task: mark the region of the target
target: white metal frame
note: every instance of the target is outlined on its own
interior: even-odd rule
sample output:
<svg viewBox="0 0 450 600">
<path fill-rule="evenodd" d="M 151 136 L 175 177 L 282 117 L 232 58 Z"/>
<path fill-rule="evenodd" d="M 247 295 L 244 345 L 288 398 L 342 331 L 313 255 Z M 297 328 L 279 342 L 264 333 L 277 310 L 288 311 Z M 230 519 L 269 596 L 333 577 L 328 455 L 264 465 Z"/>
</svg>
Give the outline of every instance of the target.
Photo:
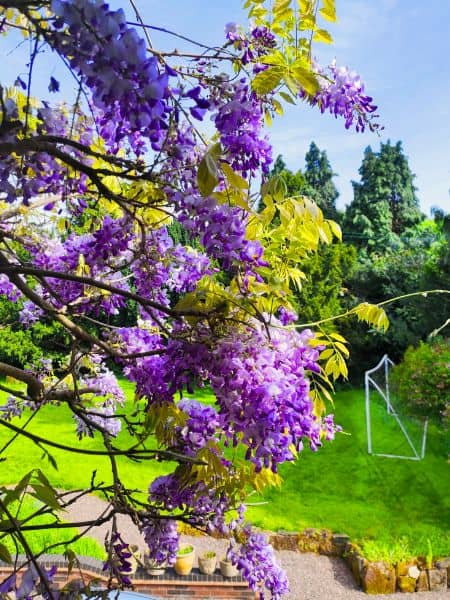
<svg viewBox="0 0 450 600">
<path fill-rule="evenodd" d="M 391 403 L 390 399 L 389 382 L 389 370 L 394 364 L 388 355 L 384 355 L 378 364 L 373 368 L 365 372 L 365 397 L 366 419 L 368 454 L 375 456 L 413 460 L 417 461 L 423 459 L 425 455 L 428 423 L 428 417 L 424 422 L 420 455 L 416 449 L 408 433 Z M 390 454 L 378 453 L 373 452 L 372 445 L 372 440 L 370 410 L 370 387 L 371 385 L 376 389 L 386 403 L 387 413 L 394 417 L 405 437 L 413 453 L 413 456 L 407 456 Z M 371 376 L 374 372 L 384 367 L 384 391 Z"/>
</svg>

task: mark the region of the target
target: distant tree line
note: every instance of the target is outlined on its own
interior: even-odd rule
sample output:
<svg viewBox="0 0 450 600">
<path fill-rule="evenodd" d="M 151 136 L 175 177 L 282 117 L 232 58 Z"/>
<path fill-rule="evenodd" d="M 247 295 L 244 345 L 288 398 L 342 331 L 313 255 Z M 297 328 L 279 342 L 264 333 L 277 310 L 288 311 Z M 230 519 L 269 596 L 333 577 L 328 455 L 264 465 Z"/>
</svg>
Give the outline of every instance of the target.
<svg viewBox="0 0 450 600">
<path fill-rule="evenodd" d="M 370 146 L 366 148 L 359 171 L 360 181 L 353 181 L 353 200 L 342 212 L 335 204 L 339 195 L 333 180 L 335 174 L 325 151 L 312 142 L 306 155 L 304 169 L 290 170 L 280 155 L 276 160 L 271 174 L 282 180 L 291 195 L 306 195 L 313 199 L 327 217 L 339 222 L 343 232 L 343 243 L 321 249 L 318 254 L 301 264 L 304 273 L 316 275 L 298 292 L 298 310 L 303 322 L 324 319 L 338 311 L 342 312 L 362 301 L 376 303 L 395 297 L 423 290 L 448 289 L 450 281 L 450 215 L 437 208 L 433 210 L 433 219 L 427 219 L 421 211 L 412 173 L 400 141 L 393 145 L 390 141 L 381 144 L 379 152 L 375 152 Z M 450 315 L 450 301 L 447 295 L 407 298 L 387 307 L 391 327 L 385 334 L 366 330 L 357 324 L 339 323 L 339 330 L 350 342 L 350 376 L 356 384 L 366 369 L 375 364 L 384 353 L 388 353 L 395 361 L 399 361 L 409 345 L 416 345 L 438 329 L 443 336 L 448 335 L 449 326 L 443 327 Z M 330 329 L 337 327 L 331 323 L 323 326 Z"/>
</svg>

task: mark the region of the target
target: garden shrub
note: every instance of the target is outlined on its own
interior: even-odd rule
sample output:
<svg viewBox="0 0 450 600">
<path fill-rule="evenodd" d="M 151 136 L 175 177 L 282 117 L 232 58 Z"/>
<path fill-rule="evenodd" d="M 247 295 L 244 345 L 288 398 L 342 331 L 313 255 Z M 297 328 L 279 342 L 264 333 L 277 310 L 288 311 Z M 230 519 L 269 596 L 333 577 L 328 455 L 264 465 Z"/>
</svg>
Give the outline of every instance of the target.
<svg viewBox="0 0 450 600">
<path fill-rule="evenodd" d="M 32 364 L 40 360 L 43 355 L 43 350 L 36 345 L 32 339 L 29 331 L 24 331 L 20 330 L 14 331 L 11 326 L 0 327 L 0 361 L 5 362 L 15 367 L 21 368 L 29 364 Z"/>
<path fill-rule="evenodd" d="M 403 361 L 392 370 L 392 390 L 410 414 L 435 417 L 448 420 L 448 408 L 450 401 L 450 340 L 441 338 L 429 343 L 421 342 L 417 348 L 409 347 L 405 353 Z"/>
</svg>

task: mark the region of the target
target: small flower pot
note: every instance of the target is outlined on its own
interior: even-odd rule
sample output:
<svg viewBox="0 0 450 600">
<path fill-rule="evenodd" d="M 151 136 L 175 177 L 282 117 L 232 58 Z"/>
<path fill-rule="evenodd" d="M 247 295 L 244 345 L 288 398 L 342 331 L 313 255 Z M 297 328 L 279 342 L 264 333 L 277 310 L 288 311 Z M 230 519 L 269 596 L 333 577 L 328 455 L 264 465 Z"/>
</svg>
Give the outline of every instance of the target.
<svg viewBox="0 0 450 600">
<path fill-rule="evenodd" d="M 138 546 L 133 544 L 134 545 L 129 545 L 129 549 L 132 555 L 129 560 L 131 563 L 131 574 L 135 574 L 141 557 L 141 553 Z"/>
<path fill-rule="evenodd" d="M 211 575 L 215 572 L 217 565 L 217 558 L 215 552 L 208 552 L 198 558 L 199 568 L 200 572 L 207 575 Z"/>
<path fill-rule="evenodd" d="M 193 567 L 195 555 L 194 547 L 190 545 L 184 545 L 186 546 L 181 546 L 177 554 L 175 563 L 174 568 L 177 574 L 183 576 L 189 575 Z"/>
<path fill-rule="evenodd" d="M 157 563 L 154 559 L 150 559 L 149 555 L 147 553 L 144 557 L 144 568 L 147 574 L 151 576 L 159 576 L 164 574 L 167 566 L 166 562 L 161 563 L 163 564 Z"/>
<path fill-rule="evenodd" d="M 237 567 L 227 560 L 221 560 L 220 563 L 220 570 L 223 577 L 228 577 L 226 578 L 235 577 L 238 575 L 238 571 Z"/>
</svg>

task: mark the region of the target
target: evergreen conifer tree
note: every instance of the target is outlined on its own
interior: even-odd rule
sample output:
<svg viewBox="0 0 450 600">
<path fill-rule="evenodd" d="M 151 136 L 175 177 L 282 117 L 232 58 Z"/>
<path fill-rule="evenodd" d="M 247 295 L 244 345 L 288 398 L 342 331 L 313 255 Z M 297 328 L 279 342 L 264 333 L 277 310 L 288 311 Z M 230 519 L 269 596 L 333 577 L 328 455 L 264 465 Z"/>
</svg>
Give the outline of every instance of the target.
<svg viewBox="0 0 450 600">
<path fill-rule="evenodd" d="M 310 145 L 309 149 L 305 156 L 305 160 L 306 166 L 304 175 L 307 186 L 307 194 L 322 210 L 325 217 L 335 220 L 339 220 L 336 205 L 336 201 L 339 195 L 333 181 L 335 174 L 332 169 L 325 150 L 321 151 L 313 140 Z"/>
<path fill-rule="evenodd" d="M 389 142 L 382 144 L 378 153 L 374 152 L 370 146 L 366 148 L 359 172 L 361 176 L 361 182 L 352 182 L 354 191 L 354 199 L 347 209 L 345 217 L 344 230 L 347 234 L 350 241 L 355 241 L 368 246 L 373 249 L 395 244 L 395 240 L 408 228 L 416 224 L 422 220 L 423 216 L 420 211 L 414 183 L 414 175 L 411 171 L 400 141 L 393 145 Z"/>
</svg>

